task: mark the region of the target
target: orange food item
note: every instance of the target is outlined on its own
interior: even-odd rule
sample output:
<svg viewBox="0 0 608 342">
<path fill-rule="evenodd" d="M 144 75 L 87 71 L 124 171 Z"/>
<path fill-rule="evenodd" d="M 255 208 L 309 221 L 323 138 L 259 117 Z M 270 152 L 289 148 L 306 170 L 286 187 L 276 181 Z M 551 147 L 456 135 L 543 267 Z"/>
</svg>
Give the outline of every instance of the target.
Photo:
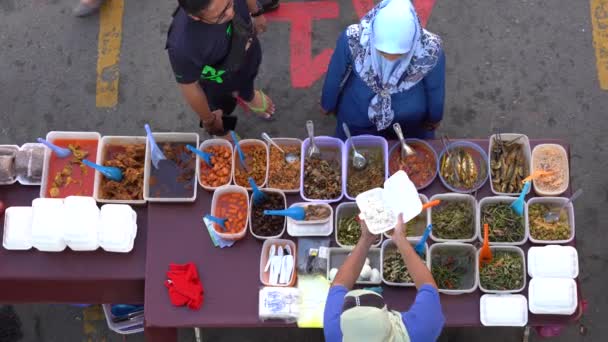
<svg viewBox="0 0 608 342">
<path fill-rule="evenodd" d="M 252 177 L 257 185 L 260 186 L 263 184 L 266 177 L 267 169 L 267 154 L 265 146 L 260 145 L 258 144 L 249 143 L 245 144 L 241 144 L 241 148 L 245 156 L 246 163 L 250 170 L 250 172 L 245 172 L 239 160 L 238 153 L 234 153 L 235 173 L 235 178 L 234 180 L 235 184 L 245 187 L 249 187 L 248 178 Z"/>
<path fill-rule="evenodd" d="M 270 146 L 269 178 L 268 179 L 269 187 L 284 190 L 290 190 L 299 189 L 300 181 L 300 161 L 299 159 L 295 162 L 289 164 L 285 159 L 285 155 L 274 146 Z M 294 153 L 299 157 L 300 153 L 300 147 L 296 146 L 280 145 L 283 150 L 287 153 Z"/>
<path fill-rule="evenodd" d="M 213 187 L 217 187 L 228 184 L 230 180 L 232 168 L 231 148 L 223 145 L 208 146 L 202 151 L 213 154 L 211 160 L 213 167 L 208 166 L 202 159 L 200 163 L 200 182 L 206 186 Z"/>
<path fill-rule="evenodd" d="M 95 174 L 94 170 L 86 166 L 82 163 L 82 159 L 86 159 L 92 162 L 96 162 L 98 140 L 68 139 L 57 139 L 51 142 L 60 147 L 69 148 L 72 152 L 72 156 L 65 158 L 59 158 L 56 154 L 52 153 L 49 161 L 49 169 L 47 181 L 46 197 L 53 198 L 64 198 L 68 196 L 92 196 L 94 187 L 94 178 Z"/>
<path fill-rule="evenodd" d="M 246 228 L 248 208 L 247 198 L 246 194 L 234 192 L 235 193 L 227 193 L 220 196 L 217 201 L 213 216 L 220 218 L 226 218 L 227 220 L 225 224 L 227 231 L 224 231 L 219 225 L 214 223 L 214 229 L 220 233 L 230 233 L 235 234 L 240 232 Z"/>
</svg>

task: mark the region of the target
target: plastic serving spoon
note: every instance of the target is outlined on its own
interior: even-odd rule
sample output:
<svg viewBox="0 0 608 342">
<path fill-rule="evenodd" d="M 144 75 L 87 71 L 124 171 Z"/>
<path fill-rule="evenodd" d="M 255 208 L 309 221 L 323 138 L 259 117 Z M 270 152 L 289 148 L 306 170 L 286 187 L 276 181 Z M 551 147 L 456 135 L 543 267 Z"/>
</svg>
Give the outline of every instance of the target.
<svg viewBox="0 0 608 342">
<path fill-rule="evenodd" d="M 522 182 L 522 184 L 525 184 L 525 182 L 529 181 L 554 173 L 554 171 L 550 171 L 539 170 L 535 171 L 529 176 L 525 178 Z"/>
<path fill-rule="evenodd" d="M 233 140 L 235 144 L 239 158 L 241 164 L 244 170 L 249 174 L 250 170 L 246 162 L 246 158 L 245 155 L 242 150 L 237 135 L 236 137 L 236 132 L 232 131 L 230 133 Z"/>
<path fill-rule="evenodd" d="M 434 207 L 440 204 L 441 202 L 441 200 L 434 200 L 429 202 L 428 202 L 422 205 L 422 210 L 423 210 Z"/>
<path fill-rule="evenodd" d="M 432 224 L 429 224 L 426 228 L 421 239 L 419 241 L 415 246 L 414 248 L 418 255 L 423 256 L 423 254 L 425 250 L 425 246 L 426 240 L 427 240 L 432 229 Z"/>
<path fill-rule="evenodd" d="M 305 218 L 305 209 L 301 207 L 295 206 L 297 207 L 293 207 L 283 210 L 264 210 L 264 215 L 265 215 L 288 216 L 295 220 L 299 221 L 303 221 Z"/>
<path fill-rule="evenodd" d="M 510 207 L 513 209 L 518 216 L 523 216 L 525 201 L 525 197 L 528 192 L 530 188 L 531 183 L 532 182 L 528 181 L 524 184 L 522 191 L 516 201 L 513 202 Z"/>
<path fill-rule="evenodd" d="M 162 151 L 158 146 L 154 138 L 151 130 L 149 125 L 146 123 L 144 126 L 145 129 L 147 134 L 147 138 L 149 142 L 151 149 L 151 157 L 154 167 L 158 169 L 158 165 L 161 160 L 166 160 L 166 157 Z"/>
<path fill-rule="evenodd" d="M 123 174 L 121 169 L 116 167 L 105 166 L 94 163 L 86 159 L 83 159 L 82 162 L 86 165 L 98 171 L 105 177 L 113 181 L 120 182 L 123 178 Z"/>
<path fill-rule="evenodd" d="M 259 204 L 263 203 L 266 199 L 266 195 L 259 189 L 254 180 L 252 177 L 249 177 L 248 180 L 253 192 L 253 200 L 255 204 Z"/>
<path fill-rule="evenodd" d="M 219 218 L 208 214 L 204 216 L 204 217 L 213 222 L 219 225 L 223 230 L 225 233 L 227 230 L 225 223 L 228 220 L 225 218 Z"/>
<path fill-rule="evenodd" d="M 489 246 L 489 226 L 486 222 L 484 225 L 484 238 L 483 245 L 480 251 L 479 258 L 480 265 L 490 263 L 493 257 L 491 250 Z"/>
<path fill-rule="evenodd" d="M 579 189 L 562 205 L 557 208 L 557 209 L 547 212 L 544 217 L 545 222 L 550 223 L 552 223 L 558 221 L 560 217 L 561 211 L 573 201 L 581 195 L 583 191 L 582 189 Z"/>
<path fill-rule="evenodd" d="M 187 149 L 196 154 L 202 159 L 203 159 L 208 166 L 213 167 L 211 160 L 211 156 L 212 158 L 214 155 L 210 153 L 205 152 L 198 149 L 193 146 L 188 144 L 187 146 L 186 144 Z"/>
<path fill-rule="evenodd" d="M 264 132 L 264 133 L 261 134 L 261 136 L 267 143 L 271 144 L 279 150 L 284 155 L 286 162 L 290 163 L 294 163 L 300 159 L 297 155 L 296 153 L 291 152 L 287 153 L 275 142 L 272 139 L 268 134 Z"/>
<path fill-rule="evenodd" d="M 43 144 L 50 149 L 60 158 L 64 158 L 68 157 L 73 153 L 67 148 L 63 148 L 56 145 L 42 138 L 37 138 L 38 142 Z"/>
</svg>

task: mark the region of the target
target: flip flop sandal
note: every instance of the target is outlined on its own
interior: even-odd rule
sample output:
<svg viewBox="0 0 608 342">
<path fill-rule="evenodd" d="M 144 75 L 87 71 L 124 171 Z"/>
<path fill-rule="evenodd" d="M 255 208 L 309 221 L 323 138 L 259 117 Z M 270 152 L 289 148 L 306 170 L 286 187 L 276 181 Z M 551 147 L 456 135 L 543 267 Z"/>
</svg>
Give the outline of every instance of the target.
<svg viewBox="0 0 608 342">
<path fill-rule="evenodd" d="M 266 121 L 271 121 L 275 120 L 274 115 L 268 112 L 269 108 L 269 98 L 264 92 L 260 90 L 256 90 L 255 93 L 257 94 L 261 94 L 262 98 L 262 107 L 254 107 L 249 104 L 240 97 L 236 97 L 238 104 L 242 107 L 245 112 L 250 113 L 254 113 L 259 118 Z"/>
</svg>

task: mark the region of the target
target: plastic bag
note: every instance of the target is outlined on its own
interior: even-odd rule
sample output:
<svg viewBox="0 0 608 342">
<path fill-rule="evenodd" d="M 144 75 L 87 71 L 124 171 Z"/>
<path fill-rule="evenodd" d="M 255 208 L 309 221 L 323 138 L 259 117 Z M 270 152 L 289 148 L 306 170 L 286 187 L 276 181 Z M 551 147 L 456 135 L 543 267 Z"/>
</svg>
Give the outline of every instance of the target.
<svg viewBox="0 0 608 342">
<path fill-rule="evenodd" d="M 298 247 L 297 268 L 298 274 L 310 275 L 311 274 L 318 274 L 326 276 L 327 272 L 327 266 L 328 250 L 330 243 L 330 238 L 298 238 Z"/>
<path fill-rule="evenodd" d="M 259 309 L 258 314 L 261 321 L 270 320 L 280 320 L 289 323 L 295 323 L 299 316 L 299 309 L 301 302 L 300 292 L 297 288 L 291 287 L 262 287 L 259 292 Z"/>
</svg>

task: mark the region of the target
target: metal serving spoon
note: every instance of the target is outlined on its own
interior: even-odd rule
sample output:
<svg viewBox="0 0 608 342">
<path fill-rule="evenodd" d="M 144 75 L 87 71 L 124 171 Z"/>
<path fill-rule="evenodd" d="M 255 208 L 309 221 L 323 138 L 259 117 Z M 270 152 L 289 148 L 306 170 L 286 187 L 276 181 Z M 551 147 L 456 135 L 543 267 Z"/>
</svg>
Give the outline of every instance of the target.
<svg viewBox="0 0 608 342">
<path fill-rule="evenodd" d="M 409 156 L 415 155 L 416 154 L 415 150 L 410 147 L 410 146 L 406 144 L 405 140 L 400 124 L 397 122 L 393 124 L 393 128 L 401 144 L 401 158 L 404 159 Z"/>
<path fill-rule="evenodd" d="M 344 132 L 346 136 L 350 142 L 351 147 L 353 151 L 353 156 L 352 163 L 355 169 L 360 170 L 364 169 L 367 164 L 367 161 L 365 157 L 360 153 L 356 150 L 353 140 L 351 136 L 350 131 L 347 124 L 343 123 L 342 125 Z"/>
<path fill-rule="evenodd" d="M 314 141 L 314 125 L 312 120 L 307 120 L 306 124 L 306 128 L 308 133 L 310 142 L 307 151 L 307 156 L 310 158 L 319 158 L 321 157 L 321 153 L 319 149 L 316 145 Z"/>
<path fill-rule="evenodd" d="M 262 138 L 268 143 L 273 145 L 275 147 L 281 152 L 282 152 L 284 156 L 286 161 L 289 163 L 293 163 L 299 160 L 300 159 L 296 153 L 291 152 L 287 153 L 275 142 L 272 139 L 268 134 L 264 132 L 264 133 L 261 134 Z"/>
</svg>

